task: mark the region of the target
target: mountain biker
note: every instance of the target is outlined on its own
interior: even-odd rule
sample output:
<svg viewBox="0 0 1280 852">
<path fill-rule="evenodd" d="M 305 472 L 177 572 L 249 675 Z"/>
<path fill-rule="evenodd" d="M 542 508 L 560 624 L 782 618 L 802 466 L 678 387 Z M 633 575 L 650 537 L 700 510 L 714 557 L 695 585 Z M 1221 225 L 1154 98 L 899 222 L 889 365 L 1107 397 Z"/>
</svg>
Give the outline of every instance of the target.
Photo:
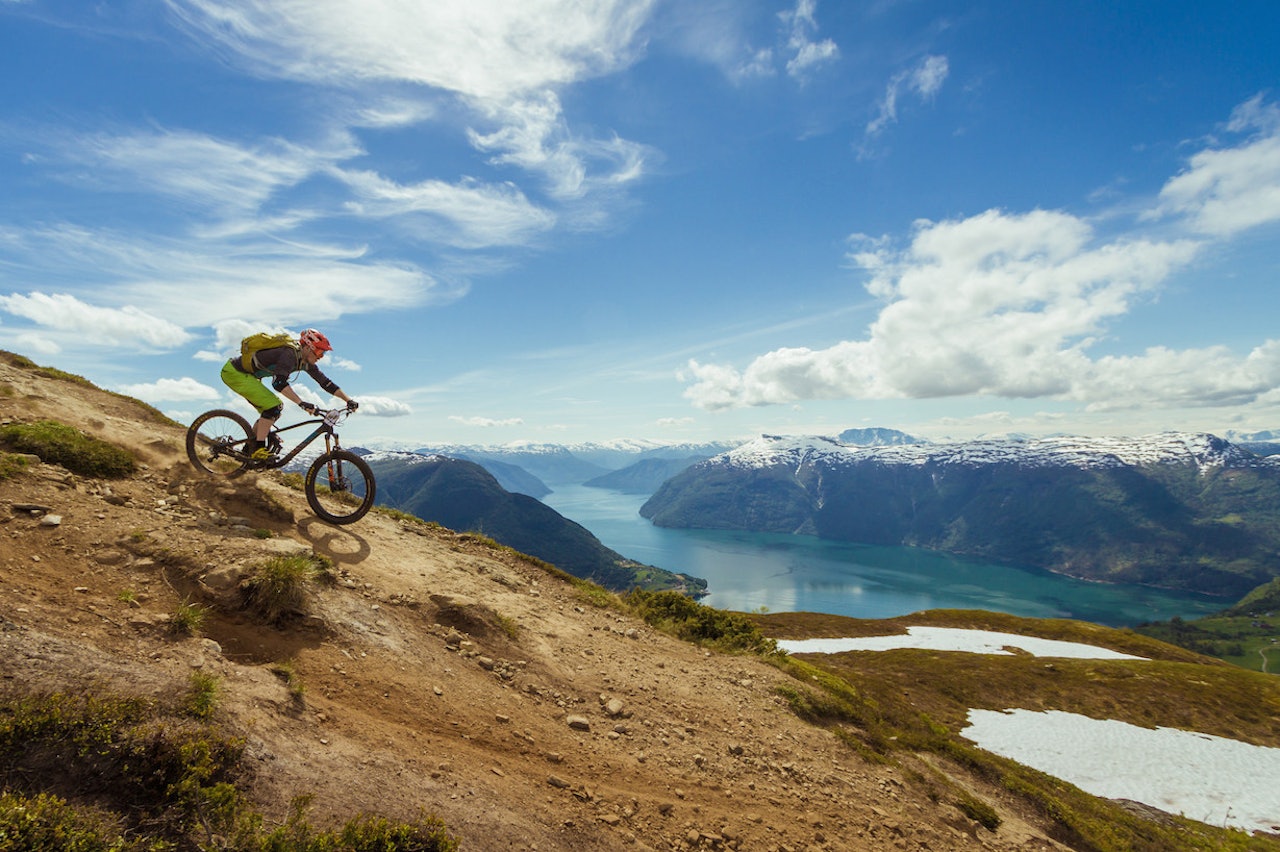
<svg viewBox="0 0 1280 852">
<path fill-rule="evenodd" d="M 290 378 L 295 372 L 304 371 L 326 392 L 346 402 L 348 410 L 355 411 L 359 404 L 350 398 L 318 368 L 317 363 L 332 346 L 324 334 L 314 328 L 301 331 L 298 342 L 259 350 L 251 356 L 253 371 L 247 371 L 240 357 L 232 357 L 221 370 L 221 378 L 226 385 L 253 405 L 260 415 L 254 426 L 254 439 L 246 443 L 245 452 L 257 461 L 268 460 L 278 447 L 266 446 L 271 427 L 283 412 L 283 404 L 276 394 L 264 387 L 260 379 L 273 376 L 272 388 L 310 414 L 316 414 L 317 406 L 302 400 L 290 386 Z"/>
</svg>

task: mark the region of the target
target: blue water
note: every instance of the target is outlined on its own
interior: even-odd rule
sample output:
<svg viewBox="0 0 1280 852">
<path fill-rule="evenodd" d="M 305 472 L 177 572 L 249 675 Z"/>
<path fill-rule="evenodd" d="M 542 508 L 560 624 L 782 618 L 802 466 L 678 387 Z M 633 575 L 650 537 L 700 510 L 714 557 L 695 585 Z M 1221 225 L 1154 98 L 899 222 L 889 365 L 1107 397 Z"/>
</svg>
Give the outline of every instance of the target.
<svg viewBox="0 0 1280 852">
<path fill-rule="evenodd" d="M 936 608 L 984 609 L 1028 617 L 1065 617 L 1119 627 L 1174 617 L 1193 618 L 1221 610 L 1235 601 L 1169 592 L 1144 587 L 1083 582 L 1042 571 L 985 563 L 916 548 L 872 546 L 823 541 L 809 536 L 657 528 L 637 514 L 646 497 L 581 486 L 563 486 L 542 500 L 565 516 L 585 526 L 607 546 L 635 561 L 707 579 L 710 591 L 703 604 L 734 611 L 819 612 L 863 618 L 886 618 Z"/>
</svg>

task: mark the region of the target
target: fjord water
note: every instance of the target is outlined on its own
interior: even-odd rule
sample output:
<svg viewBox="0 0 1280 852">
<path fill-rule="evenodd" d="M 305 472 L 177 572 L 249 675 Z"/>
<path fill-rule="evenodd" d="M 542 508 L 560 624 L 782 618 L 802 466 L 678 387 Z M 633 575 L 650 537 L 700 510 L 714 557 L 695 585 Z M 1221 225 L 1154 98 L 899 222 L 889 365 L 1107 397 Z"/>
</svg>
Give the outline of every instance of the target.
<svg viewBox="0 0 1280 852">
<path fill-rule="evenodd" d="M 1123 626 L 1178 617 L 1194 618 L 1220 610 L 1235 602 L 1136 586 L 1089 583 L 1041 571 L 968 560 L 918 548 L 873 546 L 826 541 L 807 536 L 720 531 L 666 529 L 654 526 L 637 513 L 645 496 L 582 486 L 560 486 L 542 500 L 561 514 L 587 528 L 608 547 L 635 561 L 707 579 L 709 594 L 702 602 L 713 607 L 735 611 L 818 612 L 873 619 L 893 617 L 928 609 L 953 608 L 990 610 L 1027 617 L 1080 619 L 1110 626 Z"/>
</svg>

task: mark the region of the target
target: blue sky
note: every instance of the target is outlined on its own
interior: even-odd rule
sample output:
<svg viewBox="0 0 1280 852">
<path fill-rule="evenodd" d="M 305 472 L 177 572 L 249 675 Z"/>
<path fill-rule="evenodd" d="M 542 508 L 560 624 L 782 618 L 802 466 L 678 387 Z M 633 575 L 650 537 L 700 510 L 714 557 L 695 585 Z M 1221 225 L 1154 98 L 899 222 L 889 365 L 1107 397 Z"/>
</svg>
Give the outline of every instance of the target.
<svg viewBox="0 0 1280 852">
<path fill-rule="evenodd" d="M 933 439 L 999 433 L 1143 434 L 1167 429 L 1244 432 L 1280 428 L 1280 309 L 1280 4 L 1267 0 L 1184 2 L 717 0 L 362 0 L 0 0 L 0 346 L 143 399 L 180 419 L 230 402 L 217 370 L 249 330 L 322 328 L 337 347 L 324 367 L 364 407 L 348 428 L 348 442 L 466 443 L 717 440 L 885 425 Z"/>
</svg>

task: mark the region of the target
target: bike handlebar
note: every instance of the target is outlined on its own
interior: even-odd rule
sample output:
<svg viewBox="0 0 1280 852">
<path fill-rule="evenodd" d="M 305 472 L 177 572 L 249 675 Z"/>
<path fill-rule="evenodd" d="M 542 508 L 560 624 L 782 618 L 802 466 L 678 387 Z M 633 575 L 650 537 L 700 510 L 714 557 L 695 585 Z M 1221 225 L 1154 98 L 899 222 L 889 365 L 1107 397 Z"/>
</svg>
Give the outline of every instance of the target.
<svg viewBox="0 0 1280 852">
<path fill-rule="evenodd" d="M 351 409 L 344 407 L 330 410 L 318 409 L 315 414 L 320 417 L 327 426 L 335 426 L 353 413 Z"/>
</svg>

